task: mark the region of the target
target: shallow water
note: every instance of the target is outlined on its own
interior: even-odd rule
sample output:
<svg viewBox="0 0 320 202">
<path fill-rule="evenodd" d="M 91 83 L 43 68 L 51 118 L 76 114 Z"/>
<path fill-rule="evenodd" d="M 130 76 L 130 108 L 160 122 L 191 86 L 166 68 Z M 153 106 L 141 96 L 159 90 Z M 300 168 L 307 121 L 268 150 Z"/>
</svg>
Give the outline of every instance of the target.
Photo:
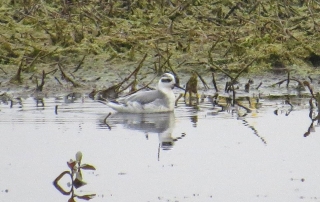
<svg viewBox="0 0 320 202">
<path fill-rule="evenodd" d="M 320 129 L 312 127 L 308 136 L 304 137 L 311 123 L 307 101 L 299 98 L 292 111 L 282 100 L 259 100 L 262 104 L 260 108 L 246 114 L 243 109 L 235 108 L 221 112 L 206 101 L 195 108 L 179 103 L 174 113 L 168 113 L 137 115 L 131 114 L 118 114 L 107 107 L 86 97 L 72 100 L 60 97 L 37 100 L 28 98 L 10 108 L 10 103 L 0 105 L 1 152 L 0 165 L 0 201 L 68 201 L 70 196 L 62 195 L 53 185 L 54 179 L 62 172 L 69 169 L 66 162 L 80 150 L 83 154 L 83 163 L 94 165 L 97 171 L 83 171 L 83 178 L 88 184 L 74 191 L 79 195 L 97 194 L 91 201 L 320 201 L 320 162 Z M 59 183 L 68 191 L 68 178 L 63 178 Z M 109 112 L 113 112 L 111 116 L 104 120 Z"/>
</svg>

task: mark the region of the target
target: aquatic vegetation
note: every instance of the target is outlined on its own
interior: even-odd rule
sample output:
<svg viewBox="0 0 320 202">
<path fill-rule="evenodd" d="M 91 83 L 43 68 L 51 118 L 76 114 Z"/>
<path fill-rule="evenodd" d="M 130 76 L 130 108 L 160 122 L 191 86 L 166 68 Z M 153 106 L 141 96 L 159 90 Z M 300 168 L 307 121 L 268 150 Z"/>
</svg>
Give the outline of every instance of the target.
<svg viewBox="0 0 320 202">
<path fill-rule="evenodd" d="M 61 192 L 64 195 L 70 195 L 70 199 L 67 201 L 75 201 L 75 198 L 81 199 L 88 200 L 92 199 L 95 195 L 96 194 L 80 195 L 79 195 L 75 193 L 75 189 L 77 189 L 87 184 L 87 183 L 83 181 L 82 172 L 82 170 L 95 170 L 95 167 L 91 165 L 87 164 L 81 164 L 82 157 L 82 153 L 81 152 L 77 152 L 75 156 L 75 160 L 70 160 L 67 164 L 70 170 L 71 171 L 65 171 L 60 174 L 54 181 L 53 184 L 57 190 Z M 71 178 L 71 187 L 70 191 L 67 191 L 60 186 L 59 182 L 64 175 L 69 175 Z"/>
<path fill-rule="evenodd" d="M 98 100 L 113 99 L 122 94 L 129 94 L 145 89 L 152 89 L 153 79 L 166 71 L 172 72 L 176 79 L 176 86 L 184 90 L 185 94 L 198 93 L 199 89 L 197 78 L 203 83 L 205 90 L 209 88 L 202 76 L 211 76 L 215 93 L 201 93 L 201 100 L 208 98 L 212 104 L 223 108 L 238 106 L 248 112 L 252 111 L 251 103 L 235 93 L 242 91 L 249 93 L 265 85 L 261 80 L 258 86 L 252 84 L 253 80 L 247 79 L 246 83 L 238 83 L 239 78 L 248 72 L 253 73 L 271 70 L 275 73 L 288 74 L 287 78 L 276 82 L 272 86 L 279 86 L 286 82 L 287 88 L 293 83 L 299 83 L 295 87 L 297 91 L 309 90 L 311 97 L 315 100 L 315 93 L 310 83 L 306 81 L 313 74 L 318 73 L 317 69 L 320 65 L 319 15 L 320 7 L 318 3 L 313 1 L 234 1 L 230 0 L 213 2 L 208 0 L 196 1 L 112 1 L 90 0 L 81 2 L 52 0 L 39 2 L 34 0 L 22 1 L 7 0 L 0 8 L 0 59 L 1 87 L 22 86 L 32 95 L 40 94 L 40 98 L 52 91 L 58 86 L 72 92 L 76 88 L 88 93 L 91 98 Z M 225 84 L 224 95 L 218 79 L 220 73 L 230 79 Z M 251 97 L 272 99 L 273 95 L 260 95 Z M 107 80 L 102 81 L 104 75 L 116 77 L 113 81 Z M 195 72 L 188 82 L 186 73 Z M 103 82 L 107 87 L 96 84 L 95 80 Z M 13 102 L 17 97 L 11 100 L 11 106 L 18 101 Z M 177 105 L 182 94 L 175 100 Z M 54 112 L 58 113 L 58 105 Z M 98 73 L 92 79 L 93 73 Z"/>
</svg>

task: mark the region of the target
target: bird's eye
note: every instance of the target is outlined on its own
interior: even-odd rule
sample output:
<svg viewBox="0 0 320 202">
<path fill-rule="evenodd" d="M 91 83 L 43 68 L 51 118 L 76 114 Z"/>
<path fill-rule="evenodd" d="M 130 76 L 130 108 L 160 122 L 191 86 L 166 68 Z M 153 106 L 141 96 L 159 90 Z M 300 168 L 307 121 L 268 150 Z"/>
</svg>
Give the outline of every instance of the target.
<svg viewBox="0 0 320 202">
<path fill-rule="evenodd" d="M 161 78 L 161 82 L 165 83 L 169 83 L 173 80 L 169 78 L 163 78 L 162 80 Z"/>
</svg>

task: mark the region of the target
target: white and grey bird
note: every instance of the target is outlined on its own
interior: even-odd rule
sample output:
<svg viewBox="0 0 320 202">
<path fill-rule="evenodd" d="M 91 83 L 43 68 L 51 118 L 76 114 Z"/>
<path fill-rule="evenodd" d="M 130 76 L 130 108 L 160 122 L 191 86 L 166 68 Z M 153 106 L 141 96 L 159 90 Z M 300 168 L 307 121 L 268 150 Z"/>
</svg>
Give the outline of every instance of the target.
<svg viewBox="0 0 320 202">
<path fill-rule="evenodd" d="M 160 79 L 156 90 L 144 91 L 140 91 L 130 95 L 123 97 L 117 99 L 112 101 L 108 101 L 106 104 L 110 107 L 119 112 L 132 113 L 148 113 L 165 112 L 169 112 L 174 110 L 175 98 L 173 91 L 175 84 L 175 78 L 172 74 L 168 73 L 164 73 Z"/>
</svg>

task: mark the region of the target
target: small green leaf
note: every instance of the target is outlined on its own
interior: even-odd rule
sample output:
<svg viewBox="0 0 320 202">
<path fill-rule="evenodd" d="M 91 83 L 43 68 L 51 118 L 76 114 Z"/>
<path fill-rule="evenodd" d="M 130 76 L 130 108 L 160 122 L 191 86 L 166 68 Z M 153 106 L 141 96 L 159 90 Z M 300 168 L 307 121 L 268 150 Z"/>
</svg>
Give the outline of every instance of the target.
<svg viewBox="0 0 320 202">
<path fill-rule="evenodd" d="M 68 167 L 72 170 L 73 170 L 74 166 L 75 168 L 76 162 L 77 161 L 69 160 L 71 161 L 67 162 Z"/>
<path fill-rule="evenodd" d="M 76 179 L 80 180 L 81 182 L 83 178 L 82 179 L 82 175 L 81 172 L 76 172 Z"/>
<path fill-rule="evenodd" d="M 96 170 L 94 166 L 87 164 L 83 164 L 79 167 L 82 169 L 87 170 Z"/>
<path fill-rule="evenodd" d="M 80 187 L 81 187 L 87 184 L 87 183 L 83 181 L 76 178 L 73 182 L 73 186 L 77 189 Z"/>
<path fill-rule="evenodd" d="M 90 195 L 76 196 L 76 197 L 80 199 L 86 200 L 90 200 L 96 196 L 96 194 L 88 194 Z"/>
<path fill-rule="evenodd" d="M 82 153 L 80 151 L 76 153 L 76 160 L 77 162 L 81 162 L 82 158 Z"/>
</svg>

